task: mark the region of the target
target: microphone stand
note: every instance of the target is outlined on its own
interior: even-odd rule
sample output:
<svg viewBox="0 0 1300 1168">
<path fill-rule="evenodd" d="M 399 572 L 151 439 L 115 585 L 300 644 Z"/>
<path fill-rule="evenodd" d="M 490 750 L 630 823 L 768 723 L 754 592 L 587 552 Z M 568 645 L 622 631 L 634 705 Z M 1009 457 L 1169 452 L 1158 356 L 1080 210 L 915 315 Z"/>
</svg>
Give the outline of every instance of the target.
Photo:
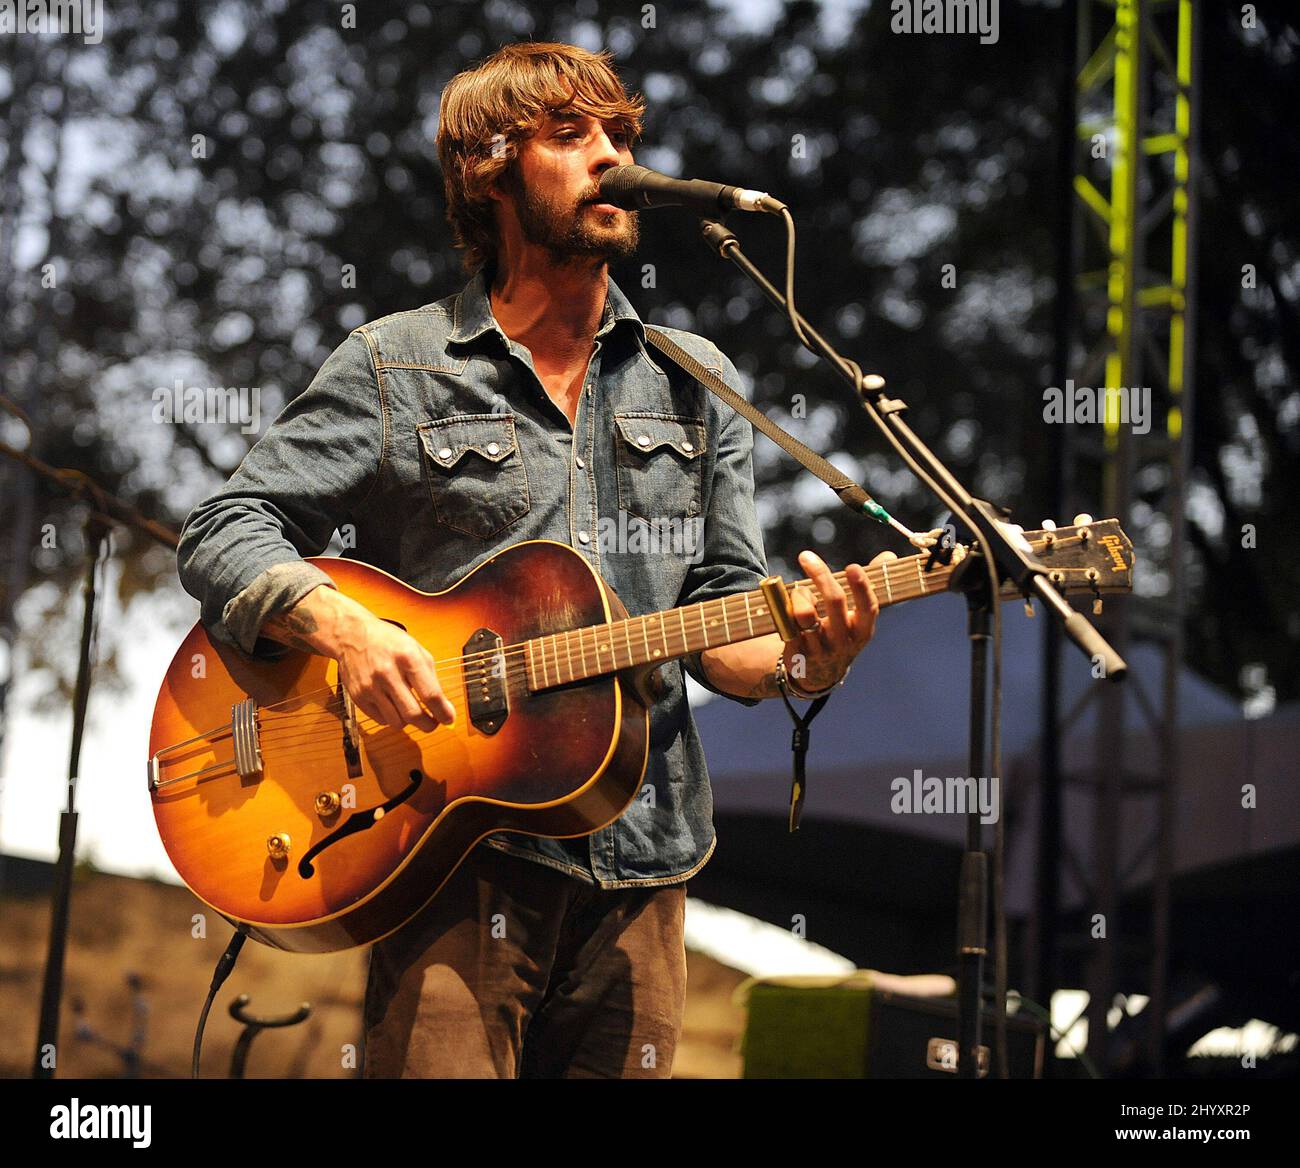
<svg viewBox="0 0 1300 1168">
<path fill-rule="evenodd" d="M 972 779 L 986 774 L 987 672 L 990 616 L 995 618 L 999 580 L 1010 579 L 1025 597 L 1037 596 L 1070 638 L 1102 671 L 1103 678 L 1119 682 L 1128 670 L 1125 662 L 1084 617 L 1070 606 L 1048 579 L 1048 569 L 1033 554 L 1027 542 L 1012 536 L 992 502 L 973 497 L 915 433 L 902 416 L 907 403 L 886 395 L 882 378 L 865 378 L 796 311 L 810 348 L 853 386 L 871 420 L 908 467 L 973 534 L 980 552 L 967 557 L 953 572 L 953 587 L 967 595 L 971 669 L 969 761 Z M 962 859 L 959 887 L 958 956 L 959 974 L 958 1017 L 958 1078 L 979 1078 L 983 965 L 987 949 L 988 859 L 982 844 L 982 826 L 977 806 L 968 812 L 966 849 Z M 717 220 L 701 219 L 702 236 L 710 248 L 745 274 L 788 319 L 786 298 L 745 255 L 735 234 Z M 997 739 L 992 742 L 993 757 L 1000 758 Z M 997 1001 L 998 1012 L 1004 1012 L 1005 1002 Z M 860 515 L 862 507 L 847 504 Z"/>
<path fill-rule="evenodd" d="M 107 536 L 115 522 L 130 526 L 174 550 L 179 540 L 176 534 L 103 489 L 81 472 L 56 468 L 23 451 L 0 442 L 0 453 L 21 462 L 74 497 L 89 497 L 90 508 L 84 521 L 85 547 L 85 571 L 83 579 L 83 615 L 78 666 L 73 703 L 73 721 L 65 809 L 60 813 L 59 854 L 55 869 L 49 944 L 43 979 L 37 1042 L 32 1074 L 33 1079 L 53 1079 L 57 1068 L 57 1045 L 79 813 L 74 805 L 93 666 L 93 653 L 97 591 L 96 573 Z"/>
</svg>

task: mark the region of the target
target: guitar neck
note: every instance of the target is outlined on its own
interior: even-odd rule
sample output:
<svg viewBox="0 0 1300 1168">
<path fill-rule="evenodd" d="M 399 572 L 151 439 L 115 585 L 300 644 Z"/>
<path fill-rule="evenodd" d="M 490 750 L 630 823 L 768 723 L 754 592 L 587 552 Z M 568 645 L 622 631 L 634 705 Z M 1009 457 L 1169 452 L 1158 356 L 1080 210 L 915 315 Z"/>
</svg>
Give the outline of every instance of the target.
<svg viewBox="0 0 1300 1168">
<path fill-rule="evenodd" d="M 776 630 L 762 590 L 754 590 L 672 609 L 531 639 L 524 644 L 529 688 L 535 691 L 646 664 L 659 663 L 710 648 L 764 636 Z M 886 561 L 865 570 L 881 607 L 947 591 L 954 565 L 936 564 L 927 572 L 924 567 L 928 553 Z M 819 616 L 825 616 L 828 608 L 812 580 L 803 579 L 790 586 L 809 589 Z M 854 599 L 843 570 L 832 574 L 844 589 L 849 611 L 854 610 Z"/>
</svg>

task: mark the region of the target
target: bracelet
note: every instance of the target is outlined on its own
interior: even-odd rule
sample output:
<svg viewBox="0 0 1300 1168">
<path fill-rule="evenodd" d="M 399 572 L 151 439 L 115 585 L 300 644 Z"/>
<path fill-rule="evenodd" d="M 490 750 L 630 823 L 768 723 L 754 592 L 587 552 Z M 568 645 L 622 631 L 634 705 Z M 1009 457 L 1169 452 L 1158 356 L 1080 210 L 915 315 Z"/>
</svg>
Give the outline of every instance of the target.
<svg viewBox="0 0 1300 1168">
<path fill-rule="evenodd" d="M 803 691 L 789 675 L 785 665 L 784 650 L 779 654 L 774 670 L 778 687 L 783 692 L 808 701 L 815 700 L 830 693 L 835 689 L 843 685 L 848 675 L 851 665 L 847 668 L 838 682 L 819 691 L 811 692 Z"/>
</svg>

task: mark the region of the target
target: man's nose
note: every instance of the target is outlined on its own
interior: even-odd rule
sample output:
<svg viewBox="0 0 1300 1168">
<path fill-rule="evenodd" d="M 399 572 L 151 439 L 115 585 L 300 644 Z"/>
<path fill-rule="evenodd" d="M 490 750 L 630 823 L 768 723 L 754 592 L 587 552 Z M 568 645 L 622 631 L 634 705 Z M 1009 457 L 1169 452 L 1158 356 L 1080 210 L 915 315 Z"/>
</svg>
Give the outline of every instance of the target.
<svg viewBox="0 0 1300 1168">
<path fill-rule="evenodd" d="M 615 147 L 606 131 L 602 129 L 593 136 L 594 144 L 594 154 L 591 160 L 591 167 L 597 177 L 607 169 L 619 165 L 623 162 L 619 149 Z"/>
</svg>

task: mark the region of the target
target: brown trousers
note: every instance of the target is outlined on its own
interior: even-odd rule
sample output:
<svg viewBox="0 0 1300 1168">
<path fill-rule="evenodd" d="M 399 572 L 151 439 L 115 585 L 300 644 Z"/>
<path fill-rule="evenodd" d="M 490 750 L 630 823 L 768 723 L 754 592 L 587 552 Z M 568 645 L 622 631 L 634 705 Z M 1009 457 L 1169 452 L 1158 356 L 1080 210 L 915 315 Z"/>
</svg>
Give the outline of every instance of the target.
<svg viewBox="0 0 1300 1168">
<path fill-rule="evenodd" d="M 684 937 L 685 885 L 606 891 L 538 863 L 483 846 L 474 849 L 431 903 L 404 926 L 372 946 L 364 1010 L 365 1078 L 467 1078 L 668 1077 L 681 1030 L 686 980 Z"/>
</svg>

